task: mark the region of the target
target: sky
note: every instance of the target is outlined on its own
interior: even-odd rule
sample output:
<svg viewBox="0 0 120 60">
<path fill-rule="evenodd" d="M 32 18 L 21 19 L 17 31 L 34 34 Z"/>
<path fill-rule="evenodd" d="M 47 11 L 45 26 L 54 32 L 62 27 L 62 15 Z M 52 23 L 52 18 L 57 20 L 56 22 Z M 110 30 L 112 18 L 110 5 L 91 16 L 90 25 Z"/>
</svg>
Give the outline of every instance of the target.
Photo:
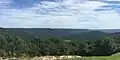
<svg viewBox="0 0 120 60">
<path fill-rule="evenodd" d="M 0 0 L 0 27 L 9 28 L 64 28 L 81 29 L 120 29 L 120 0 Z"/>
</svg>

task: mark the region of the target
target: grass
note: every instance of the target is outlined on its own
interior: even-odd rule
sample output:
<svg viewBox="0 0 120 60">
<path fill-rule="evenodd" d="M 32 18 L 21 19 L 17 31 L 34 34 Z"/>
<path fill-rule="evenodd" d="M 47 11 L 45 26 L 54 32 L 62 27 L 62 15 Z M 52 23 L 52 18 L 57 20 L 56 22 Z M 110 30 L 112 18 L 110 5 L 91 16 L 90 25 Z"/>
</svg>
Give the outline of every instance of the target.
<svg viewBox="0 0 120 60">
<path fill-rule="evenodd" d="M 59 60 L 120 60 L 120 53 L 115 53 L 117 54 L 113 54 L 112 56 L 99 56 L 87 57 L 74 58 L 68 59 L 56 59 Z M 25 59 L 26 60 L 40 60 L 38 59 Z M 23 59 L 21 59 L 21 60 L 25 60 Z M 50 60 L 49 58 L 48 60 Z"/>
<path fill-rule="evenodd" d="M 80 58 L 70 59 L 62 59 L 65 60 L 120 60 L 120 57 L 84 57 Z"/>
<path fill-rule="evenodd" d="M 113 54 L 112 56 L 99 56 L 87 57 L 78 58 L 70 59 L 61 59 L 64 60 L 120 60 L 120 53 L 115 53 L 117 54 Z"/>
<path fill-rule="evenodd" d="M 67 59 L 56 59 L 59 60 L 120 60 L 120 56 L 115 57 L 117 56 L 108 56 L 110 57 L 106 56 L 101 56 L 99 57 L 83 57 L 79 58 Z M 23 60 L 40 60 L 38 59 L 20 59 Z M 49 58 L 48 60 L 50 60 Z"/>
<path fill-rule="evenodd" d="M 98 56 L 100 57 L 96 56 L 90 57 L 85 57 L 72 59 L 61 59 L 64 60 L 120 60 L 120 53 L 115 53 L 117 54 L 113 54 L 112 56 Z"/>
<path fill-rule="evenodd" d="M 79 58 L 69 59 L 61 59 L 64 60 L 120 60 L 120 57 L 81 57 L 83 58 Z"/>
</svg>

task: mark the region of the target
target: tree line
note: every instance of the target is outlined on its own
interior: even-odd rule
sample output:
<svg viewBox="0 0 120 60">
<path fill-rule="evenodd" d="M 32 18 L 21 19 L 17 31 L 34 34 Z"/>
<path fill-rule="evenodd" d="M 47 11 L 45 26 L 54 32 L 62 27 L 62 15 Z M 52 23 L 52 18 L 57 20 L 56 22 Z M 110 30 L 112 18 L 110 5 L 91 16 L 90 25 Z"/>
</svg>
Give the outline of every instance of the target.
<svg viewBox="0 0 120 60">
<path fill-rule="evenodd" d="M 48 40 L 41 40 L 40 37 L 34 37 L 33 39 L 29 40 L 23 40 L 21 37 L 17 36 L 14 37 L 4 32 L 1 32 L 0 35 L 0 56 L 3 57 L 17 57 L 28 56 L 32 57 L 37 56 L 44 56 L 48 55 L 53 56 L 68 55 L 72 55 L 89 56 L 108 56 L 115 53 L 120 52 L 120 36 L 107 36 L 99 40 L 62 40 L 51 36 Z"/>
</svg>

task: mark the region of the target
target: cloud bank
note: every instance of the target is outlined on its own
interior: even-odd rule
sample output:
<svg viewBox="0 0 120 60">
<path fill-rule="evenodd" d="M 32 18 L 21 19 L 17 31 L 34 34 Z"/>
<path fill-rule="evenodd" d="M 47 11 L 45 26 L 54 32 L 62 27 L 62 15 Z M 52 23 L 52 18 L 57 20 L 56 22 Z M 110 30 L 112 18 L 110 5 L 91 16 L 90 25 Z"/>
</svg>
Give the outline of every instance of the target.
<svg viewBox="0 0 120 60">
<path fill-rule="evenodd" d="M 120 11 L 120 0 L 86 0 L 0 0 L 0 25 L 1 27 L 12 28 L 65 28 L 89 29 L 98 29 L 105 28 L 103 29 L 112 28 L 120 28 L 119 24 L 120 20 L 119 21 L 120 17 L 119 13 Z"/>
</svg>

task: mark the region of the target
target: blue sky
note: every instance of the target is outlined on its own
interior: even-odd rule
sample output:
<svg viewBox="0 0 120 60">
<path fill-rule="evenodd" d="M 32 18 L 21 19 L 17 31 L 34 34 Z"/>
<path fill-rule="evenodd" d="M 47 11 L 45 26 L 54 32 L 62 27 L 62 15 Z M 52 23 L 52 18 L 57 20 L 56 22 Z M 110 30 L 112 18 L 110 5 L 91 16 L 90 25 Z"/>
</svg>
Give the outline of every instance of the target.
<svg viewBox="0 0 120 60">
<path fill-rule="evenodd" d="M 0 25 L 1 27 L 10 28 L 64 28 L 87 29 L 101 29 L 120 28 L 120 0 L 0 0 Z"/>
</svg>

